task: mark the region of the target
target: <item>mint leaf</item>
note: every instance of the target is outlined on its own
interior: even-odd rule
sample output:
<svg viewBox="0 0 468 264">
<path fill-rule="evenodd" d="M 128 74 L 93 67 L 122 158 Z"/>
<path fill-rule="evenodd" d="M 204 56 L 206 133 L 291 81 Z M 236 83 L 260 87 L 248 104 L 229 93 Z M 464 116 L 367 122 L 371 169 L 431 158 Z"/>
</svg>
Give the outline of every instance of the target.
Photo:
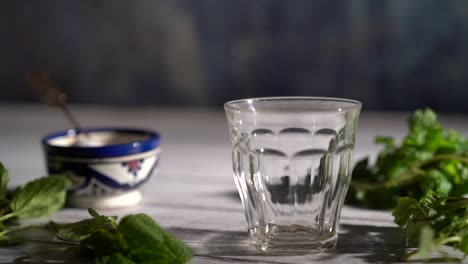
<svg viewBox="0 0 468 264">
<path fill-rule="evenodd" d="M 408 197 L 404 197 L 399 199 L 396 207 L 393 211 L 394 220 L 400 227 L 405 228 L 406 234 L 405 244 L 408 246 L 418 238 L 420 234 L 420 230 L 426 223 L 425 221 L 421 222 L 414 220 L 416 219 L 420 219 L 421 216 L 424 216 L 419 206 L 419 203 L 416 199 Z"/>
<path fill-rule="evenodd" d="M 93 218 L 97 218 L 100 217 L 100 214 L 95 210 L 91 208 L 88 208 L 88 212 Z"/>
<path fill-rule="evenodd" d="M 19 237 L 14 236 L 6 234 L 4 234 L 0 233 L 0 246 L 12 246 L 20 244 L 24 242 L 24 239 L 23 239 Z"/>
<path fill-rule="evenodd" d="M 427 109 L 421 109 L 417 110 L 413 113 L 409 119 L 409 123 L 410 129 L 428 129 L 439 126 L 436 115 L 431 109 L 425 108 Z"/>
<path fill-rule="evenodd" d="M 113 253 L 112 255 L 99 257 L 95 259 L 95 264 L 136 264 L 132 260 L 120 253 Z"/>
<path fill-rule="evenodd" d="M 86 249 L 92 251 L 96 257 L 106 256 L 110 256 L 115 253 L 119 253 L 128 252 L 127 247 L 128 249 L 127 243 L 124 239 L 122 235 L 118 233 L 112 233 L 109 231 L 104 229 L 100 229 L 81 241 L 81 246 Z"/>
<path fill-rule="evenodd" d="M 406 228 L 415 215 L 415 211 L 417 211 L 418 206 L 418 202 L 416 199 L 408 197 L 404 197 L 400 199 L 399 200 L 397 206 L 394 210 L 393 213 L 395 223 L 404 228 Z"/>
<path fill-rule="evenodd" d="M 161 227 L 152 219 L 148 216 L 143 214 L 125 216 L 118 225 L 118 230 L 123 236 L 128 244 L 129 254 L 134 261 L 138 263 L 166 263 L 181 264 L 191 260 L 192 254 L 185 244 L 166 231 Z"/>
<path fill-rule="evenodd" d="M 0 163 L 0 198 L 6 198 L 7 192 L 7 185 L 9 181 L 9 174 L 7 170 L 3 165 L 4 164 Z M 1 206 L 0 208 L 2 208 Z"/>
<path fill-rule="evenodd" d="M 468 233 L 464 232 L 466 233 L 464 234 L 460 243 L 460 247 L 459 247 L 462 252 L 468 252 Z"/>
<path fill-rule="evenodd" d="M 2 217 L 9 208 L 8 207 L 10 203 L 10 201 L 6 199 L 0 198 L 0 217 Z M 4 222 L 0 221 L 0 231 L 4 230 L 3 229 L 3 223 Z"/>
<path fill-rule="evenodd" d="M 67 188 L 71 185 L 67 177 L 59 175 L 53 175 L 41 178 L 30 182 L 23 186 L 18 190 L 15 193 L 11 201 L 10 206 L 13 213 L 3 216 L 23 218 L 34 218 L 49 215 L 62 208 L 65 203 L 66 194 Z"/>
<path fill-rule="evenodd" d="M 10 203 L 10 200 L 5 199 L 1 198 L 0 199 L 0 216 L 2 215 L 1 212 L 2 209 L 6 209 Z"/>
<path fill-rule="evenodd" d="M 90 236 L 94 233 L 103 230 L 113 233 L 117 233 L 117 226 L 116 217 L 112 217 L 100 215 L 93 209 L 88 209 L 89 213 L 93 216 L 93 218 L 80 221 L 72 223 L 64 224 L 59 224 L 51 221 L 48 225 L 48 227 L 56 230 L 60 230 L 57 234 L 58 238 L 65 241 L 75 242 L 79 242 L 85 239 Z"/>
<path fill-rule="evenodd" d="M 406 239 L 405 237 L 405 244 L 407 247 L 415 244 L 418 240 L 420 238 L 421 230 L 424 226 L 428 226 L 426 222 L 422 222 L 413 221 L 409 222 L 406 227 L 405 232 Z"/>
<path fill-rule="evenodd" d="M 434 231 L 431 227 L 427 226 L 423 226 L 421 229 L 420 236 L 420 242 L 417 250 L 409 254 L 405 257 L 405 260 L 415 260 L 417 259 L 426 261 L 430 260 L 430 259 L 432 255 L 433 249 L 435 246 L 433 241 L 434 239 Z"/>
</svg>

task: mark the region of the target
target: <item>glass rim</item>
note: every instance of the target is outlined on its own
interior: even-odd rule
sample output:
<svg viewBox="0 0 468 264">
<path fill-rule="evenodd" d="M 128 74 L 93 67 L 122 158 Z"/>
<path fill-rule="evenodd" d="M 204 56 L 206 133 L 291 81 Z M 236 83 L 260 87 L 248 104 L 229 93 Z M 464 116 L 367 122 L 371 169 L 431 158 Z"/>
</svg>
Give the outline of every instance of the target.
<svg viewBox="0 0 468 264">
<path fill-rule="evenodd" d="M 242 103 L 260 102 L 265 101 L 265 102 L 284 101 L 282 102 L 291 101 L 301 101 L 299 100 L 308 101 L 315 101 L 328 102 L 345 103 L 350 105 L 346 106 L 340 107 L 341 110 L 351 110 L 363 107 L 362 106 L 362 102 L 352 99 L 333 97 L 308 96 L 279 96 L 277 97 L 256 97 L 240 99 L 232 100 L 224 103 L 224 109 L 232 111 L 248 111 L 248 109 L 236 106 Z"/>
</svg>

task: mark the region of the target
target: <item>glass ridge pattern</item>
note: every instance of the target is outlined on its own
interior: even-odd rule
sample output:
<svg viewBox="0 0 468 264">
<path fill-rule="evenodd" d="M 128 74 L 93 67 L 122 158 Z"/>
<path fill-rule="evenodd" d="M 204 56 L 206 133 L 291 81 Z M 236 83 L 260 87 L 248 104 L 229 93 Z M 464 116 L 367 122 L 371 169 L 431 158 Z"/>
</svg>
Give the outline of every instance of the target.
<svg viewBox="0 0 468 264">
<path fill-rule="evenodd" d="M 300 252 L 323 251 L 336 245 L 339 222 L 342 207 L 350 181 L 350 164 L 354 143 L 354 133 L 358 111 L 330 113 L 318 119 L 319 113 L 310 114 L 299 121 L 290 113 L 278 113 L 274 115 L 266 116 L 256 112 L 246 113 L 241 111 L 231 114 L 227 111 L 233 145 L 232 157 L 235 182 L 240 195 L 245 212 L 251 244 L 261 252 Z M 327 122 L 331 118 L 336 122 Z M 263 123 L 267 126 L 257 127 Z M 283 126 L 290 123 L 294 126 Z"/>
</svg>

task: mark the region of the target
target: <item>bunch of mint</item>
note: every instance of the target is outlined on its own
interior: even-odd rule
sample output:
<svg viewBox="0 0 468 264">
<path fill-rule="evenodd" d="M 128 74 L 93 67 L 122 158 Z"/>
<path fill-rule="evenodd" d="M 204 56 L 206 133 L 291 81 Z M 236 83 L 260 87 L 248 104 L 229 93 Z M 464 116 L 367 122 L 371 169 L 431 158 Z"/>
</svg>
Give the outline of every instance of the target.
<svg viewBox="0 0 468 264">
<path fill-rule="evenodd" d="M 377 209 L 390 209 L 395 207 L 399 198 L 407 196 L 419 199 L 430 191 L 451 196 L 460 196 L 468 193 L 468 140 L 462 135 L 454 131 L 446 131 L 437 120 L 436 115 L 431 109 L 416 110 L 409 119 L 409 133 L 402 141 L 400 145 L 396 145 L 395 138 L 376 136 L 376 143 L 383 145 L 383 149 L 380 153 L 374 165 L 370 166 L 367 158 L 358 162 L 353 170 L 351 183 L 347 198 L 347 203 Z"/>
<path fill-rule="evenodd" d="M 188 262 L 192 256 L 190 249 L 182 242 L 166 231 L 146 214 L 127 215 L 117 224 L 117 218 L 98 214 L 94 209 L 87 209 L 92 218 L 76 222 L 63 224 L 51 222 L 45 225 L 19 227 L 16 220 L 40 217 L 50 215 L 64 206 L 66 199 L 66 193 L 70 183 L 66 176 L 54 175 L 41 178 L 30 182 L 12 192 L 8 191 L 7 186 L 9 179 L 8 172 L 0 162 L 0 246 L 9 246 L 38 240 L 31 233 L 40 230 L 52 231 L 57 239 L 64 242 L 60 244 L 61 250 L 76 249 L 77 254 L 83 257 L 91 257 L 96 264 L 121 263 L 125 264 L 138 263 L 145 263 L 180 264 Z"/>
<path fill-rule="evenodd" d="M 468 198 L 462 197 L 468 194 L 468 140 L 462 135 L 454 131 L 445 131 L 437 120 L 436 115 L 431 109 L 416 110 L 409 119 L 409 133 L 398 146 L 392 137 L 376 137 L 376 142 L 384 146 L 373 166 L 369 166 L 369 159 L 364 159 L 357 163 L 353 171 L 352 180 L 346 203 L 376 209 L 393 209 L 393 213 L 396 223 L 406 231 L 406 241 L 407 245 L 419 242 L 418 248 L 403 258 L 407 260 L 419 259 L 424 260 L 431 260 L 433 251 L 440 252 L 445 260 L 453 260 L 442 250 L 442 246 L 449 245 L 468 255 Z"/>
<path fill-rule="evenodd" d="M 191 252 L 184 243 L 177 239 L 158 225 L 155 221 L 145 214 L 127 215 L 117 224 L 116 217 L 112 217 L 100 215 L 93 209 L 87 209 L 93 218 L 73 223 L 61 224 L 51 222 L 45 227 L 51 229 L 56 230 L 58 238 L 65 241 L 79 243 L 82 254 L 93 256 L 96 263 L 100 264 L 115 263 L 155 263 L 180 264 L 185 263 L 190 260 L 192 256 Z"/>
<path fill-rule="evenodd" d="M 468 198 L 460 197 L 448 197 L 443 194 L 438 194 L 431 191 L 418 200 L 408 197 L 401 198 L 393 212 L 395 218 L 395 222 L 400 226 L 405 229 L 406 235 L 406 245 L 408 246 L 415 243 L 419 244 L 417 249 L 404 256 L 404 260 L 421 260 L 432 261 L 437 260 L 432 258 L 432 251 L 440 252 L 443 257 L 439 260 L 460 261 L 461 259 L 452 258 L 448 253 L 444 251 L 442 246 L 446 245 L 451 246 L 461 251 L 466 255 L 468 254 Z"/>
</svg>

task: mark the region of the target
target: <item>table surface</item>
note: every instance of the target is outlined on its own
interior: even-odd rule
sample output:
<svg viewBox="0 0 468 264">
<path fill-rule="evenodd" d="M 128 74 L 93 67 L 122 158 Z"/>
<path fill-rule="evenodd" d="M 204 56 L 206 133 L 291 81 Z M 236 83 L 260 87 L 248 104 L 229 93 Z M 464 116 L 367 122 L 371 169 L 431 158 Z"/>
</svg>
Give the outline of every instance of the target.
<svg viewBox="0 0 468 264">
<path fill-rule="evenodd" d="M 120 216 L 132 213 L 144 212 L 185 242 L 194 251 L 193 263 L 395 263 L 404 251 L 404 233 L 393 223 L 391 213 L 353 208 L 345 206 L 342 213 L 338 244 L 334 250 L 319 254 L 291 256 L 271 256 L 261 255 L 248 246 L 244 214 L 232 176 L 231 155 L 227 124 L 222 109 L 146 108 L 113 108 L 93 106 L 73 106 L 72 108 L 86 126 L 115 126 L 138 127 L 156 130 L 162 135 L 162 154 L 159 173 L 142 187 L 143 200 L 138 206 L 123 209 L 101 210 L 100 213 Z M 0 106 L 0 159 L 10 171 L 12 185 L 18 185 L 45 174 L 44 158 L 40 144 L 40 138 L 49 132 L 68 128 L 68 123 L 58 110 L 40 105 L 25 105 L 5 104 Z M 375 135 L 389 135 L 400 138 L 407 133 L 406 122 L 409 113 L 380 113 L 362 112 L 359 123 L 354 157 L 355 161 L 367 155 L 374 159 L 378 149 L 372 142 Z M 87 218 L 86 209 L 65 208 L 42 221 L 52 220 L 66 222 Z M 440 115 L 442 125 L 468 134 L 468 118 L 464 116 Z M 30 248 L 0 248 L 0 263 L 12 263 L 27 252 Z"/>
</svg>

